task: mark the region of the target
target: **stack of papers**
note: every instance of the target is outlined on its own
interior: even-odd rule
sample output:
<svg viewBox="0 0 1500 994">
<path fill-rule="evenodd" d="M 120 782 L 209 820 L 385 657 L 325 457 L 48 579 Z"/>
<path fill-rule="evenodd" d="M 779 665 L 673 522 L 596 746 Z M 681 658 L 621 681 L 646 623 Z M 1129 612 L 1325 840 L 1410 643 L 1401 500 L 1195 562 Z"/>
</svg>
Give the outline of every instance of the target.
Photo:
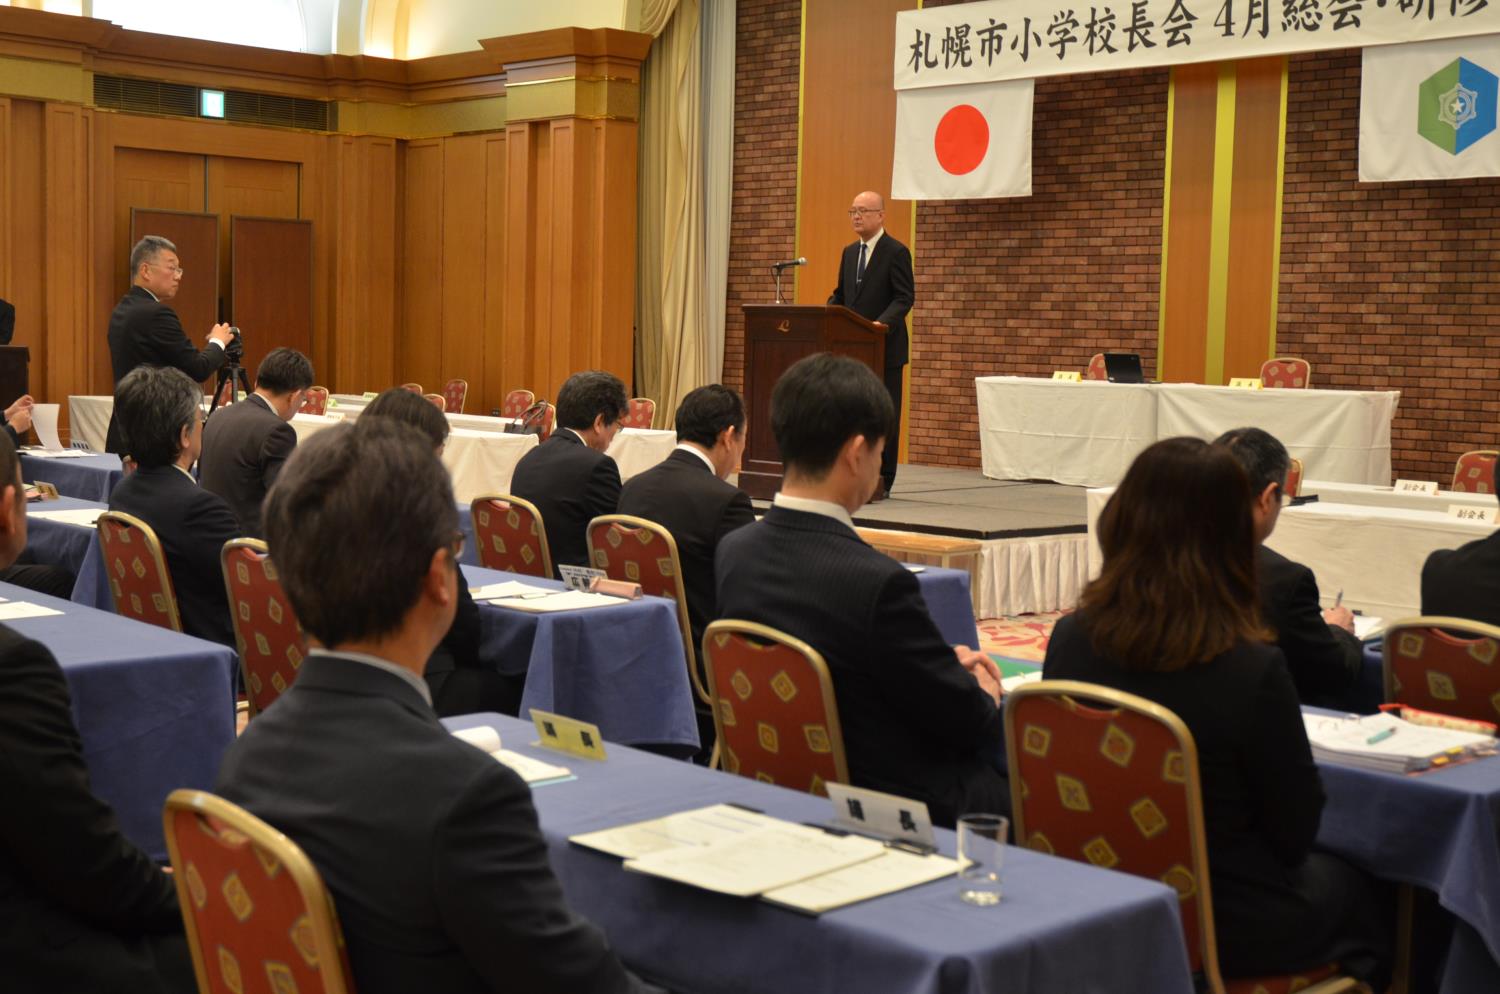
<svg viewBox="0 0 1500 994">
<path fill-rule="evenodd" d="M 621 599 L 607 595 L 532 585 L 517 580 L 488 584 L 469 590 L 474 600 L 492 603 L 508 608 L 530 612 L 552 612 L 618 605 L 626 602 Z"/>
<path fill-rule="evenodd" d="M 758 897 L 811 915 L 955 874 L 957 862 L 938 855 L 924 856 L 888 848 L 880 841 L 812 826 L 795 824 L 732 805 L 722 804 L 572 837 L 571 842 L 625 858 L 624 868 L 733 896 Z"/>
<path fill-rule="evenodd" d="M 1383 634 L 1385 624 L 1383 618 L 1375 616 L 1354 615 L 1355 636 L 1361 641 L 1369 640 Z"/>
<path fill-rule="evenodd" d="M 1495 739 L 1491 736 L 1411 724 L 1392 715 L 1383 713 L 1361 717 L 1340 717 L 1303 713 L 1306 730 L 1315 760 L 1371 770 L 1404 773 L 1427 768 L 1440 758 L 1458 758 L 1473 750 L 1495 747 Z"/>
<path fill-rule="evenodd" d="M 21 449 L 21 454 L 36 458 L 84 458 L 96 455 L 99 453 L 73 449 L 51 449 L 31 447 Z"/>
<path fill-rule="evenodd" d="M 28 514 L 29 518 L 56 522 L 90 528 L 95 527 L 97 519 L 104 509 L 100 508 L 77 508 L 69 509 L 35 511 Z"/>
<path fill-rule="evenodd" d="M 0 597 L 0 621 L 9 621 L 37 617 L 61 615 L 61 611 L 41 605 L 24 601 L 12 601 Z"/>
<path fill-rule="evenodd" d="M 490 726 L 480 726 L 475 728 L 453 731 L 454 736 L 482 750 L 517 773 L 528 785 L 538 786 L 575 779 L 568 768 L 548 763 L 520 753 L 502 748 L 499 733 Z"/>
<path fill-rule="evenodd" d="M 1020 673 L 1011 676 L 1001 678 L 1000 685 L 1003 693 L 1009 693 L 1018 687 L 1028 683 L 1042 680 L 1042 670 L 1039 668 L 1033 671 Z"/>
</svg>

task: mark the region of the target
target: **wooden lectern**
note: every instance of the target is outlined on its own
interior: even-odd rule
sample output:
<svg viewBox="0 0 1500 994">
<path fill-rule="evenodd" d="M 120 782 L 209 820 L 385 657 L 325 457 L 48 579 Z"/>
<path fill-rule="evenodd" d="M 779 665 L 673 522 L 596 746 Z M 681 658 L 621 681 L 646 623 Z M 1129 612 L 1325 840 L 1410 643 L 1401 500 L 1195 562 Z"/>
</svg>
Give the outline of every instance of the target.
<svg viewBox="0 0 1500 994">
<path fill-rule="evenodd" d="M 744 305 L 746 321 L 745 398 L 747 409 L 747 443 L 738 485 L 751 497 L 768 500 L 779 490 L 783 470 L 776 442 L 771 430 L 770 401 L 774 385 L 785 370 L 804 356 L 824 352 L 848 356 L 866 364 L 881 378 L 884 370 L 885 330 L 843 306 Z"/>
</svg>

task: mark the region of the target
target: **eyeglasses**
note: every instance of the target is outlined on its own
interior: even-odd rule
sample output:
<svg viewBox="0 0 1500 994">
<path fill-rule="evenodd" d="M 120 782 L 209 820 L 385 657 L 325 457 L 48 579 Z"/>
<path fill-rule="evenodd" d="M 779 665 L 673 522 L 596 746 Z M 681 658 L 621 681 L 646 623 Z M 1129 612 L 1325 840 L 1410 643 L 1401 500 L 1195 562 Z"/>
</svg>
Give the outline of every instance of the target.
<svg viewBox="0 0 1500 994">
<path fill-rule="evenodd" d="M 183 276 L 185 271 L 180 267 L 168 267 L 155 263 L 148 263 L 152 266 L 174 274 L 179 277 Z"/>
<path fill-rule="evenodd" d="M 878 209 L 858 207 L 848 209 L 847 213 L 850 218 L 862 217 L 867 215 L 883 213 L 883 208 Z"/>
</svg>

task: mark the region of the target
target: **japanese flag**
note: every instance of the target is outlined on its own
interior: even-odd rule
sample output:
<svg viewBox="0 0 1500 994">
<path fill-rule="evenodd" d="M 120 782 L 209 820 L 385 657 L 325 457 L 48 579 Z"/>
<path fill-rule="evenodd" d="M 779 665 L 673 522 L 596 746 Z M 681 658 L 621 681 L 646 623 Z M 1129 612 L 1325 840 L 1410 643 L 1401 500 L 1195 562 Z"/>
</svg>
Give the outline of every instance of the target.
<svg viewBox="0 0 1500 994">
<path fill-rule="evenodd" d="M 893 174 L 891 194 L 894 199 L 930 200 L 1030 196 L 1033 85 L 1033 79 L 898 90 Z"/>
</svg>

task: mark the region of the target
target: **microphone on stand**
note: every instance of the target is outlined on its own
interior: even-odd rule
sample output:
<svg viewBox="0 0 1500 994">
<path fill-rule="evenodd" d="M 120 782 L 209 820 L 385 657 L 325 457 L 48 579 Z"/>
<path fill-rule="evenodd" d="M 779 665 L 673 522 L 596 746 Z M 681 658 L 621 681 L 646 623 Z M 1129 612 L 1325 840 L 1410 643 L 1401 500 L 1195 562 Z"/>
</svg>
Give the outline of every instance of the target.
<svg viewBox="0 0 1500 994">
<path fill-rule="evenodd" d="M 807 261 L 805 257 L 800 257 L 793 260 L 773 264 L 772 269 L 776 272 L 781 272 L 783 269 L 807 265 Z"/>
</svg>

